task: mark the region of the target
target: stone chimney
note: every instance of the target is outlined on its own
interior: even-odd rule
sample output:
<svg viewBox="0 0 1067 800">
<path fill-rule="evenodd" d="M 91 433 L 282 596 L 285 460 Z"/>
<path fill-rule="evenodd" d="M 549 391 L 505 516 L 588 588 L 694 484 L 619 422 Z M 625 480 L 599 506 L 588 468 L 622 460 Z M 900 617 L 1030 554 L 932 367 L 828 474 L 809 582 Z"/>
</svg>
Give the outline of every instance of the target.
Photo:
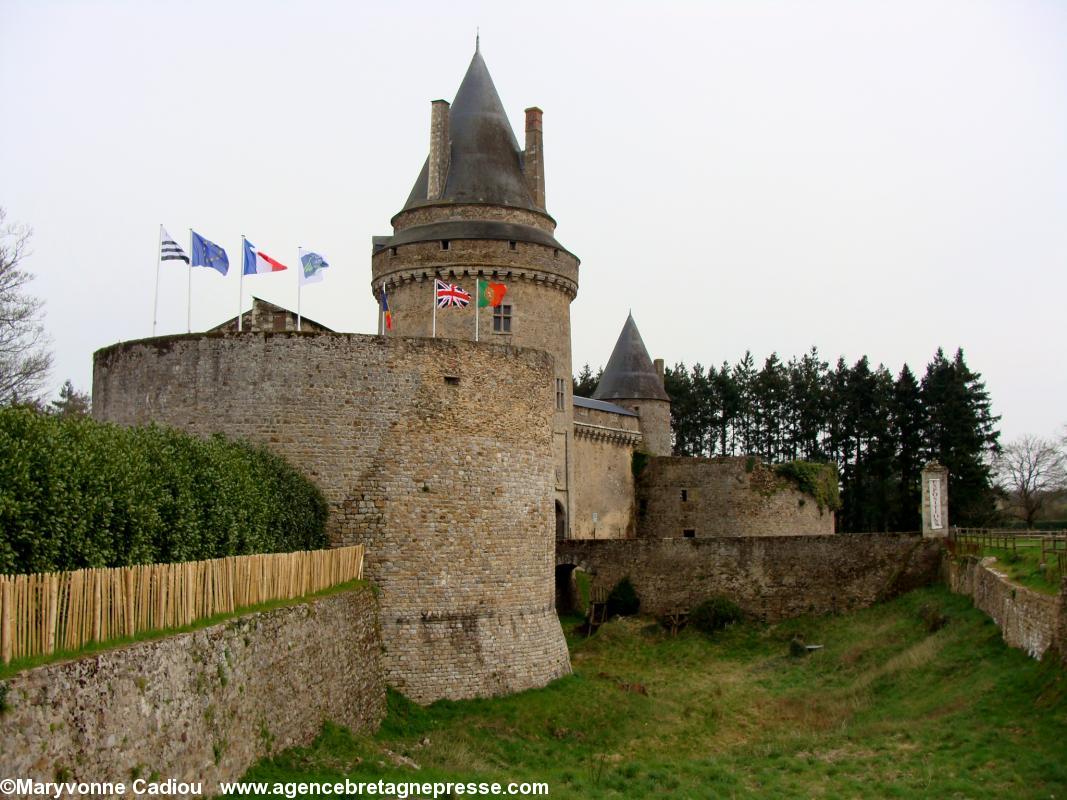
<svg viewBox="0 0 1067 800">
<path fill-rule="evenodd" d="M 664 359 L 660 358 L 654 360 L 654 364 L 656 372 L 659 378 L 661 385 L 665 385 L 665 380 Z"/>
<path fill-rule="evenodd" d="M 427 193 L 427 199 L 432 200 L 440 199 L 443 195 L 450 161 L 450 132 L 449 128 L 450 112 L 450 105 L 448 101 L 435 99 L 432 103 L 431 118 L 431 131 Z"/>
<path fill-rule="evenodd" d="M 545 209 L 545 180 L 544 176 L 542 110 L 536 107 L 525 108 L 526 119 L 525 130 L 525 145 L 523 169 L 527 184 L 535 205 L 539 208 Z"/>
</svg>

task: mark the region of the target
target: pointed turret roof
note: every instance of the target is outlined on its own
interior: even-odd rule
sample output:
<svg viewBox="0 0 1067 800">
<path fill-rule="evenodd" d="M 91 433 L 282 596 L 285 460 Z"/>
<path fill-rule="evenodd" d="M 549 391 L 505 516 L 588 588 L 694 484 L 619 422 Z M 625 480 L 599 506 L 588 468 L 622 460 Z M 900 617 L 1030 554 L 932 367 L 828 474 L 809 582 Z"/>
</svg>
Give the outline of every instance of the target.
<svg viewBox="0 0 1067 800">
<path fill-rule="evenodd" d="M 625 323 L 606 367 L 593 394 L 593 398 L 598 400 L 652 399 L 670 401 L 664 388 L 631 313 Z"/>
<path fill-rule="evenodd" d="M 476 50 L 450 109 L 449 121 L 451 144 L 450 162 L 442 197 L 432 202 L 465 202 L 498 204 L 537 210 L 529 191 L 521 167 L 521 150 L 481 53 Z M 429 168 L 427 159 L 403 209 L 426 204 Z"/>
</svg>

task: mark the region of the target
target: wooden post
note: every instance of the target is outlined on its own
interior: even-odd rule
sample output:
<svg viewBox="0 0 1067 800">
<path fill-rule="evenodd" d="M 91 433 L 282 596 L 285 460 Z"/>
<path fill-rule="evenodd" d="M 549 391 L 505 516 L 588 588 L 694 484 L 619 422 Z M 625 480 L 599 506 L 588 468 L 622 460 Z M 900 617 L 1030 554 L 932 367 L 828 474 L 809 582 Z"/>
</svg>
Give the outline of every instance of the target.
<svg viewBox="0 0 1067 800">
<path fill-rule="evenodd" d="M 125 602 L 125 635 L 128 637 L 134 637 L 136 630 L 134 612 L 135 605 L 134 600 L 134 579 L 133 568 L 127 567 L 123 572 L 125 594 L 124 598 Z"/>
<path fill-rule="evenodd" d="M 11 580 L 5 577 L 0 577 L 0 661 L 5 664 L 11 663 L 13 646 L 12 639 L 12 614 L 13 596 Z"/>
<path fill-rule="evenodd" d="M 102 597 L 101 576 L 99 570 L 95 569 L 91 571 L 92 589 L 92 630 L 91 641 L 95 642 L 99 642 L 101 638 L 102 620 Z"/>
<path fill-rule="evenodd" d="M 46 633 L 44 643 L 44 652 L 49 655 L 55 651 L 57 627 L 58 592 L 59 575 L 52 574 L 47 576 L 47 596 Z"/>
</svg>

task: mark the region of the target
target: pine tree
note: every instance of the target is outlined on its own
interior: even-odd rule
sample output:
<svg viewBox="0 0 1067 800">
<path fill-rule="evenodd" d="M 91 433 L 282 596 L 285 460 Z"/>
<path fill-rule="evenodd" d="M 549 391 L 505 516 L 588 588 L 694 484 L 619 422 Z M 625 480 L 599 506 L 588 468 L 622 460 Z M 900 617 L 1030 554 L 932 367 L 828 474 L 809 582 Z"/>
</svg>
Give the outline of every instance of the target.
<svg viewBox="0 0 1067 800">
<path fill-rule="evenodd" d="M 970 371 L 965 362 L 962 349 L 958 349 L 952 361 L 948 361 L 940 347 L 928 367 L 921 384 L 921 394 L 926 427 L 924 436 L 926 457 L 937 460 L 949 470 L 949 519 L 951 524 L 964 526 L 989 524 L 997 515 L 991 476 L 991 461 L 999 449 L 996 424 L 1001 417 L 992 415 L 989 396 L 979 374 Z"/>
<path fill-rule="evenodd" d="M 573 379 L 573 394 L 580 397 L 590 398 L 595 391 L 603 372 L 603 367 L 599 368 L 595 376 L 592 372 L 590 366 L 587 362 L 580 371 L 577 377 Z"/>
<path fill-rule="evenodd" d="M 925 427 L 922 402 L 919 384 L 909 366 L 905 363 L 894 385 L 891 419 L 892 434 L 896 445 L 896 483 L 890 529 L 898 531 L 914 531 L 921 529 L 921 494 L 920 479 L 923 462 L 923 434 Z"/>
</svg>

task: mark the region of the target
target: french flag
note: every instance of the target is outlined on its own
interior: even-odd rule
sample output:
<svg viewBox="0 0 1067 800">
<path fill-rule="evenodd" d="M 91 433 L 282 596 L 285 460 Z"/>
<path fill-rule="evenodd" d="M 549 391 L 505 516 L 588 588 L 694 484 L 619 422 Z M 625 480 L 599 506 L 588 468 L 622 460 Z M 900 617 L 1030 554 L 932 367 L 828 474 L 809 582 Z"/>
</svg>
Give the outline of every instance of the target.
<svg viewBox="0 0 1067 800">
<path fill-rule="evenodd" d="M 288 269 L 285 265 L 258 250 L 251 242 L 245 238 L 244 242 L 243 275 L 262 274 L 282 271 Z"/>
</svg>

